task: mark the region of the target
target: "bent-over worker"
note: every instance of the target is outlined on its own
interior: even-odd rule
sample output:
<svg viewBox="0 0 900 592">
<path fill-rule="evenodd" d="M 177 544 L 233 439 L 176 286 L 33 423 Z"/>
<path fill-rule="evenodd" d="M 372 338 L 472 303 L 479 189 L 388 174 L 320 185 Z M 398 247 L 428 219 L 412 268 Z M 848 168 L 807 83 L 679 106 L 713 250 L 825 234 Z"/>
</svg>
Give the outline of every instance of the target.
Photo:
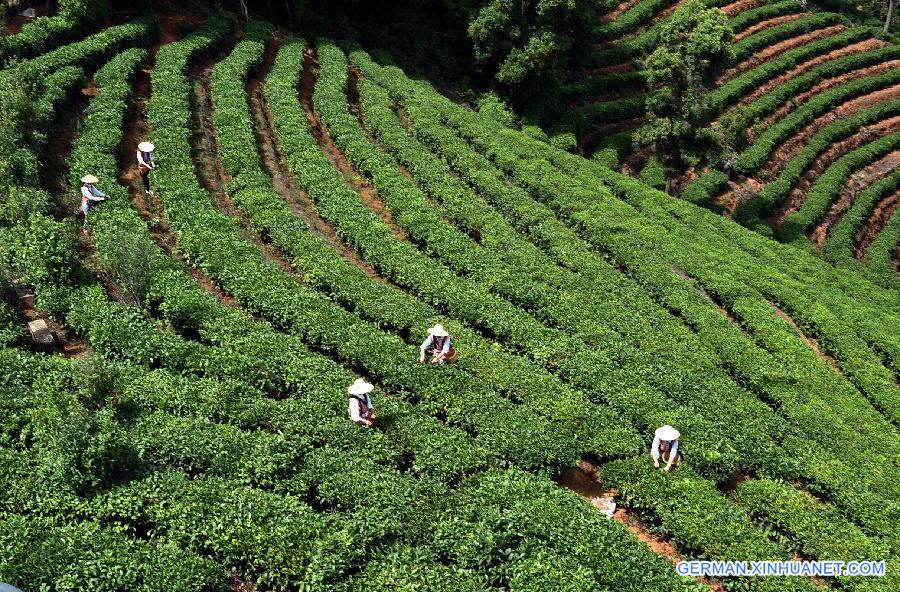
<svg viewBox="0 0 900 592">
<path fill-rule="evenodd" d="M 425 340 L 420 347 L 420 363 L 424 363 L 426 352 L 429 348 L 433 348 L 432 358 L 431 363 L 438 363 L 442 365 L 446 362 L 455 362 L 456 358 L 456 351 L 452 346 L 452 339 L 449 334 L 440 323 L 428 329 L 429 336 Z"/>
<path fill-rule="evenodd" d="M 666 464 L 664 471 L 668 472 L 674 464 L 680 463 L 680 456 L 678 451 L 680 434 L 676 429 L 669 425 L 664 425 L 656 430 L 654 440 L 651 449 L 650 454 L 653 459 L 656 468 L 660 468 L 660 457 Z"/>
<path fill-rule="evenodd" d="M 361 423 L 369 426 L 373 425 L 376 418 L 369 393 L 374 389 L 374 386 L 362 379 L 357 379 L 348 389 L 349 396 L 348 409 L 350 420 L 356 423 Z"/>
<path fill-rule="evenodd" d="M 81 197 L 82 196 L 80 209 L 84 216 L 84 226 L 87 227 L 88 213 L 91 206 L 91 202 L 95 202 L 104 201 L 107 196 L 94 185 L 100 180 L 94 175 L 89 174 L 82 177 Z"/>
<path fill-rule="evenodd" d="M 155 158 L 152 152 L 155 148 L 154 144 L 144 141 L 138 144 L 137 154 L 138 172 L 142 179 L 144 187 L 146 193 L 151 193 L 148 175 L 149 171 L 156 168 Z"/>
</svg>

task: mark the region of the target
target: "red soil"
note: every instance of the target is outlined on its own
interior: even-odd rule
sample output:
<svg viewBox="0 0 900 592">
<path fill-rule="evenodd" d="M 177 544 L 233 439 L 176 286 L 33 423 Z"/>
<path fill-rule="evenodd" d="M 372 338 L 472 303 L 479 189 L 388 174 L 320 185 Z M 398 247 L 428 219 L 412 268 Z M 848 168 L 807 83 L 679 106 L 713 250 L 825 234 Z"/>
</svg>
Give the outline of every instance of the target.
<svg viewBox="0 0 900 592">
<path fill-rule="evenodd" d="M 771 224 L 776 227 L 781 225 L 786 217 L 799 209 L 806 199 L 807 193 L 818 178 L 833 162 L 842 156 L 881 136 L 885 132 L 889 133 L 900 130 L 900 117 L 895 117 L 875 125 L 865 127 L 849 138 L 834 144 L 817 158 L 813 164 L 804 174 L 802 178 L 790 192 L 787 199 L 774 212 L 770 220 Z M 831 206 L 838 208 L 833 215 L 839 219 L 846 207 L 839 207 L 836 203 Z M 856 191 L 846 199 L 855 199 Z M 827 232 L 827 227 L 822 232 Z M 833 218 L 832 223 L 837 221 Z M 824 233 L 821 238 L 824 239 Z"/>
<path fill-rule="evenodd" d="M 405 240 L 406 236 L 403 230 L 393 222 L 392 216 L 373 188 L 366 180 L 356 173 L 346 156 L 337 148 L 324 125 L 319 121 L 315 113 L 312 100 L 314 91 L 316 74 L 320 68 L 318 61 L 313 50 L 309 47 L 304 54 L 304 70 L 301 78 L 300 93 L 313 133 L 320 147 L 329 159 L 333 166 L 339 170 L 347 183 L 359 194 L 362 199 L 401 240 Z"/>
<path fill-rule="evenodd" d="M 585 77 L 591 77 L 632 71 L 634 68 L 633 64 L 629 61 L 624 63 L 597 68 L 585 69 Z"/>
<path fill-rule="evenodd" d="M 726 113 L 734 111 L 754 102 L 780 85 L 803 74 L 816 67 L 827 62 L 852 54 L 860 53 L 885 46 L 885 42 L 875 39 L 869 39 L 844 47 L 843 47 L 801 63 L 789 71 L 768 81 L 755 89 L 752 93 L 745 95 L 737 105 L 728 109 Z"/>
<path fill-rule="evenodd" d="M 756 7 L 764 3 L 764 0 L 740 0 L 720 8 L 728 17 L 732 17 L 739 13 Z"/>
<path fill-rule="evenodd" d="M 29 7 L 24 4 L 16 9 L 12 16 L 6 21 L 6 35 L 14 35 L 19 33 L 24 25 L 32 22 L 38 17 L 46 16 L 47 3 L 43 2 L 38 2 L 32 6 L 36 13 L 36 18 L 29 18 L 17 14 Z"/>
<path fill-rule="evenodd" d="M 773 27 L 794 21 L 809 15 L 811 13 L 797 13 L 795 14 L 784 15 L 756 23 L 743 30 L 735 35 L 735 43 L 745 38 L 764 29 Z"/>
<path fill-rule="evenodd" d="M 810 240 L 820 248 L 824 244 L 829 230 L 838 223 L 846 212 L 852 205 L 861 191 L 881 178 L 900 167 L 900 150 L 891 153 L 853 174 L 837 199 L 831 205 L 822 221 L 816 225 L 810 235 Z M 900 116 L 895 119 L 895 131 L 900 129 Z"/>
<path fill-rule="evenodd" d="M 718 85 L 723 83 L 746 71 L 756 67 L 780 55 L 797 47 L 831 36 L 838 34 L 846 30 L 845 26 L 838 24 L 787 39 L 769 46 L 759 51 L 729 70 L 719 78 Z"/>
<path fill-rule="evenodd" d="M 745 177 L 741 175 L 735 180 L 727 182 L 729 189 L 721 195 L 715 198 L 714 202 L 724 207 L 723 214 L 727 217 L 731 216 L 740 204 L 750 199 L 760 192 L 765 185 L 758 180 L 753 178 Z"/>
<path fill-rule="evenodd" d="M 764 120 L 758 127 L 760 132 L 777 122 L 814 96 L 844 84 L 850 81 L 880 74 L 894 68 L 900 67 L 900 59 L 888 62 L 850 72 L 840 76 L 824 80 L 809 90 L 790 99 L 788 103 Z M 896 98 L 896 90 L 900 84 L 848 101 L 830 112 L 843 116 L 854 113 L 864 108 L 876 105 L 882 102 Z M 752 128 L 748 132 L 748 137 L 752 140 L 755 135 Z"/>
<path fill-rule="evenodd" d="M 609 12 L 601 16 L 599 20 L 601 23 L 605 23 L 613 21 L 619 16 L 637 4 L 640 0 L 625 0 L 612 10 Z"/>
<path fill-rule="evenodd" d="M 865 261 L 865 251 L 878 234 L 882 231 L 887 222 L 900 206 L 900 188 L 893 193 L 878 202 L 869 216 L 861 225 L 854 239 L 854 256 L 861 261 Z"/>
</svg>

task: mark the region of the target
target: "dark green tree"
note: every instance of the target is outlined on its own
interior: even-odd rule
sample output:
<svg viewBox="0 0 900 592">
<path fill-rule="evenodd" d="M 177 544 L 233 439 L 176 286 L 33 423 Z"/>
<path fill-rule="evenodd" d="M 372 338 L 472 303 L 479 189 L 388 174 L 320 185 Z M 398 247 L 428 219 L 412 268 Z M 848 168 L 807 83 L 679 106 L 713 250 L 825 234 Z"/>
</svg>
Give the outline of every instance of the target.
<svg viewBox="0 0 900 592">
<path fill-rule="evenodd" d="M 675 12 L 662 31 L 658 47 L 646 58 L 644 74 L 651 89 L 646 105 L 649 122 L 638 131 L 636 141 L 640 146 L 650 146 L 667 171 L 666 192 L 671 190 L 672 173 L 683 167 L 685 163 L 696 164 L 698 150 L 715 143 L 715 138 L 710 128 L 704 126 L 701 105 L 703 96 L 712 85 L 722 66 L 733 58 L 733 33 L 723 12 L 718 9 L 709 9 L 699 0 L 688 0 Z"/>
</svg>

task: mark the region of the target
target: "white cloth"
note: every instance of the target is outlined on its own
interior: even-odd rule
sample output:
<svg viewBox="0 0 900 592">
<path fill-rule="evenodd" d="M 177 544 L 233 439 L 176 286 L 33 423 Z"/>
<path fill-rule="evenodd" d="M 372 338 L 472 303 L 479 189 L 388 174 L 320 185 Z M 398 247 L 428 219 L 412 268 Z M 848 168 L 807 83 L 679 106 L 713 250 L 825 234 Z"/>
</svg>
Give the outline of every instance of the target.
<svg viewBox="0 0 900 592">
<path fill-rule="evenodd" d="M 145 161 L 142 151 L 138 149 L 137 154 L 137 161 L 139 165 L 142 165 L 150 169 L 154 160 L 152 153 L 147 153 L 148 158 L 149 162 Z"/>
<path fill-rule="evenodd" d="M 372 406 L 371 397 L 367 394 L 365 395 L 350 396 L 348 403 L 348 410 L 351 421 L 360 422 L 362 418 L 363 407 L 360 401 L 357 397 L 363 397 L 365 401 L 365 404 L 371 414 Z"/>
<path fill-rule="evenodd" d="M 659 448 L 661 440 L 658 437 L 654 439 L 650 453 L 653 459 L 659 460 L 660 456 Z M 673 459 L 676 457 L 678 449 L 678 439 L 671 442 L 671 447 L 669 455 L 669 459 Z"/>
<path fill-rule="evenodd" d="M 429 348 L 433 346 L 434 342 L 434 337 L 430 334 L 420 346 L 420 350 L 424 352 Z M 444 340 L 443 347 L 441 353 L 445 354 L 449 354 L 451 347 L 451 338 L 447 336 Z"/>
</svg>

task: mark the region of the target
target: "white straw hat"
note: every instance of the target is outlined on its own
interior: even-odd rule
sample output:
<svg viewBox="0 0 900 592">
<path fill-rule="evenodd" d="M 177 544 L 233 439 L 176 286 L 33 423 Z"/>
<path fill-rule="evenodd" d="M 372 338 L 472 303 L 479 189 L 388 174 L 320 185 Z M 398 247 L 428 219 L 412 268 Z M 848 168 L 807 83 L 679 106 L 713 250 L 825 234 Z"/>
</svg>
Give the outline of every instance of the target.
<svg viewBox="0 0 900 592">
<path fill-rule="evenodd" d="M 348 389 L 348 393 L 351 395 L 361 395 L 366 394 L 370 392 L 374 389 L 374 386 L 362 379 L 357 379 Z"/>
<path fill-rule="evenodd" d="M 81 178 L 81 181 L 84 183 L 93 184 L 98 182 L 99 180 L 97 177 L 91 174 L 88 174 Z"/>
<path fill-rule="evenodd" d="M 665 425 L 655 430 L 655 436 L 661 440 L 668 441 L 676 440 L 680 437 L 680 433 L 676 429 L 669 425 Z"/>
<path fill-rule="evenodd" d="M 138 149 L 141 151 L 145 152 L 149 152 L 154 151 L 155 147 L 152 143 L 145 141 L 140 143 L 139 142 Z"/>
<path fill-rule="evenodd" d="M 444 328 L 441 324 L 436 324 L 436 325 L 428 329 L 429 334 L 433 336 L 442 337 L 450 336 L 449 334 Z"/>
</svg>

